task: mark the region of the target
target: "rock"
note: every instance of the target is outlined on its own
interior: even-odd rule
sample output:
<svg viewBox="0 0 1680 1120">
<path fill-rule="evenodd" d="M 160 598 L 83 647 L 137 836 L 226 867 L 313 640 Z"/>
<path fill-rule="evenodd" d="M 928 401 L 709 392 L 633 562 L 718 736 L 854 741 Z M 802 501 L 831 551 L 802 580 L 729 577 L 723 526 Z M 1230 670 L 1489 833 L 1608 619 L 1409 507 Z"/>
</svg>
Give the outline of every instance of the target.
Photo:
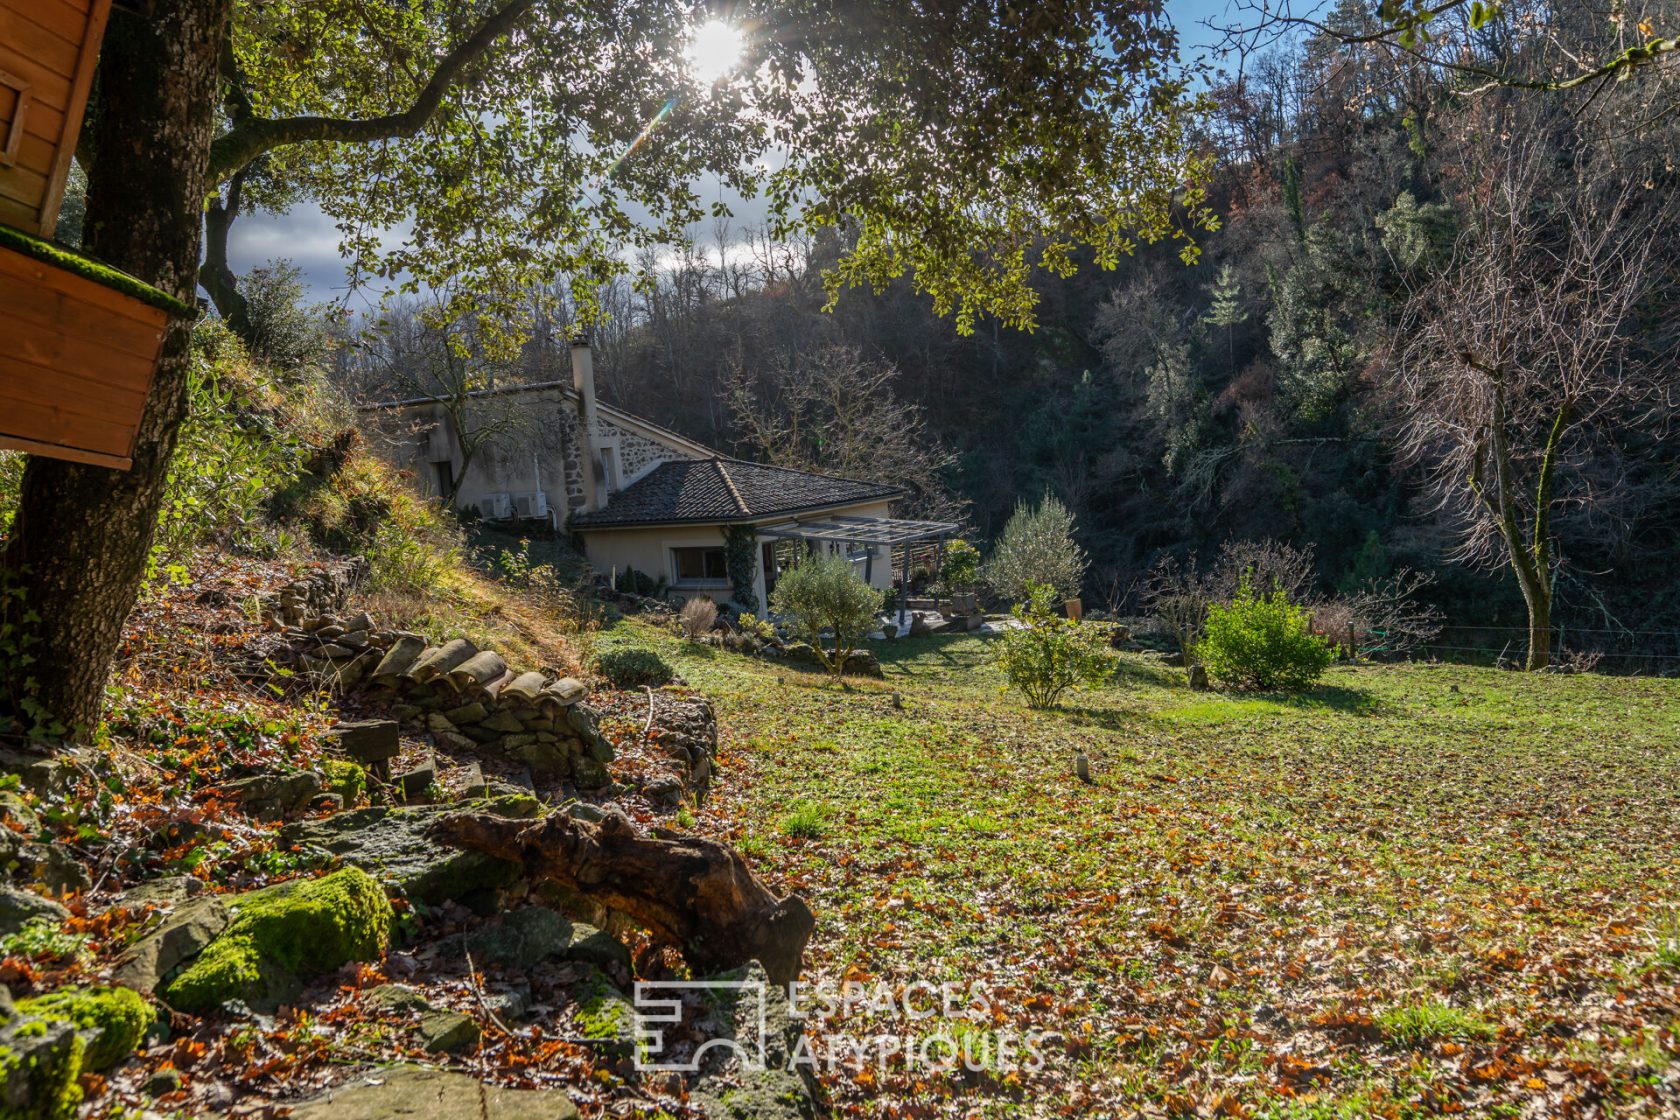
<svg viewBox="0 0 1680 1120">
<path fill-rule="evenodd" d="M 227 783 L 223 788 L 226 793 L 260 817 L 278 817 L 290 815 L 304 808 L 324 789 L 322 777 L 310 771 L 302 771 L 292 774 L 261 774 Z"/>
<path fill-rule="evenodd" d="M 340 807 L 354 804 L 361 799 L 368 787 L 367 772 L 360 764 L 348 760 L 328 759 L 323 762 L 323 768 L 326 778 L 327 788 L 340 799 Z"/>
<path fill-rule="evenodd" d="M 151 1073 L 142 1086 L 142 1090 L 150 1096 L 159 1097 L 178 1091 L 184 1083 L 184 1075 L 174 1066 L 163 1066 Z"/>
<path fill-rule="evenodd" d="M 483 722 L 489 713 L 483 703 L 475 701 L 444 711 L 443 716 L 456 726 Z"/>
<path fill-rule="evenodd" d="M 0 773 L 18 774 L 22 788 L 44 799 L 54 799 L 72 793 L 79 778 L 77 766 L 81 757 L 80 752 L 68 751 L 43 756 L 10 750 L 0 749 Z"/>
<path fill-rule="evenodd" d="M 611 784 L 611 777 L 606 765 L 590 755 L 584 754 L 572 759 L 573 780 L 580 789 L 602 789 Z"/>
<path fill-rule="evenodd" d="M 428 753 L 419 764 L 394 778 L 394 783 L 401 794 L 403 801 L 407 803 L 414 803 L 428 800 L 431 796 L 431 792 L 437 784 L 438 768 L 435 756 Z"/>
<path fill-rule="evenodd" d="M 453 1011 L 437 1010 L 423 1014 L 418 1027 L 424 1049 L 430 1053 L 443 1053 L 471 1049 L 479 1043 L 481 1031 L 478 1023 L 470 1017 Z"/>
<path fill-rule="evenodd" d="M 404 676 L 408 679 L 422 685 L 445 675 L 472 658 L 478 653 L 477 647 L 466 638 L 456 638 L 435 650 L 423 655 Z"/>
<path fill-rule="evenodd" d="M 852 651 L 845 663 L 843 672 L 847 675 L 866 676 L 884 680 L 884 673 L 878 659 L 873 652 L 861 649 Z"/>
<path fill-rule="evenodd" d="M 478 745 L 474 739 L 458 733 L 448 732 L 434 732 L 432 737 L 436 746 L 440 748 L 455 754 L 472 751 Z"/>
<path fill-rule="evenodd" d="M 578 1110 L 562 1090 L 516 1090 L 484 1085 L 472 1077 L 458 1073 L 407 1066 L 378 1070 L 293 1109 L 292 1120 L 413 1120 L 458 1120 L 469 1117 L 491 1120 L 577 1120 Z"/>
<path fill-rule="evenodd" d="M 1205 667 L 1199 663 L 1190 665 L 1188 672 L 1188 684 L 1191 689 L 1200 691 L 1209 689 L 1210 685 Z"/>
<path fill-rule="evenodd" d="M 631 966 L 631 957 L 628 949 L 617 938 L 591 925 L 576 923 L 571 928 L 569 942 L 560 953 L 565 959 L 592 965 L 604 969 L 617 965 L 628 971 Z"/>
<path fill-rule="evenodd" d="M 91 889 L 92 881 L 87 871 L 68 849 L 57 844 L 45 847 L 34 869 L 34 880 L 44 886 L 56 896 L 84 893 Z"/>
<path fill-rule="evenodd" d="M 600 713 L 589 704 L 577 703 L 566 709 L 566 723 L 583 743 L 587 753 L 597 761 L 604 764 L 612 761 L 614 756 L 613 745 L 599 732 Z"/>
<path fill-rule="evenodd" d="M 538 696 L 548 684 L 542 674 L 537 672 L 525 672 L 514 677 L 501 691 L 500 695 L 505 698 L 534 704 Z"/>
<path fill-rule="evenodd" d="M 201 1013 L 235 998 L 257 1008 L 272 1007 L 296 997 L 304 979 L 331 971 L 351 961 L 378 961 L 388 945 L 392 910 L 380 885 L 360 868 L 349 867 L 318 879 L 290 881 L 239 896 L 230 904 L 235 918 L 180 975 L 167 985 L 164 998 L 177 1009 Z"/>
<path fill-rule="evenodd" d="M 635 1054 L 637 1041 L 637 1017 L 634 1007 L 597 967 L 587 967 L 585 975 L 570 990 L 574 1002 L 573 1019 L 578 1033 L 586 1043 L 612 1057 L 629 1058 Z"/>
<path fill-rule="evenodd" d="M 460 692 L 471 694 L 501 680 L 507 674 L 508 669 L 503 659 L 493 651 L 482 651 L 449 671 L 446 678 L 450 687 Z"/>
<path fill-rule="evenodd" d="M 293 846 L 339 856 L 345 863 L 365 869 L 412 900 L 428 905 L 462 897 L 475 889 L 506 886 L 519 876 L 520 866 L 477 852 L 463 851 L 434 842 L 426 833 L 443 809 L 394 809 L 378 807 L 345 812 L 326 819 L 298 822 L 281 829 L 277 841 L 284 849 Z M 540 804 L 531 797 L 499 798 L 487 807 L 504 815 L 531 817 L 540 812 Z"/>
<path fill-rule="evenodd" d="M 426 716 L 426 725 L 429 730 L 436 732 L 454 732 L 458 730 L 455 724 L 443 713 L 434 711 Z"/>
<path fill-rule="evenodd" d="M 460 776 L 455 782 L 460 798 L 480 798 L 490 796 L 490 783 L 485 780 L 480 764 L 476 762 L 469 762 L 460 770 Z"/>
<path fill-rule="evenodd" d="M 559 743 L 547 743 L 537 740 L 535 736 L 510 736 L 502 741 L 502 747 L 507 756 L 524 764 L 534 776 L 546 779 L 569 777 L 574 771 L 572 753 Z M 516 744 L 509 740 L 519 740 Z"/>
<path fill-rule="evenodd" d="M 710 1120 L 810 1120 L 818 1115 L 816 1086 L 808 1063 L 794 1060 L 801 1055 L 802 1021 L 794 1016 L 784 987 L 770 983 L 758 962 L 716 979 L 745 981 L 749 987 L 720 991 L 717 1016 L 724 1028 L 717 1037 L 737 1039 L 754 1059 L 757 1055 L 757 1041 L 763 1039 L 762 1069 L 744 1065 L 736 1048 L 714 1045 L 701 1060 L 701 1069 L 689 1088 L 691 1102 Z"/>
<path fill-rule="evenodd" d="M 203 881 L 187 874 L 164 875 L 128 889 L 115 904 L 126 909 L 136 910 L 149 905 L 157 908 L 172 909 L 201 894 L 205 886 Z"/>
<path fill-rule="evenodd" d="M 581 701 L 587 693 L 587 688 L 579 679 L 567 677 L 559 680 L 543 688 L 537 697 L 538 705 L 548 711 L 556 711 Z"/>
<path fill-rule="evenodd" d="M 488 729 L 503 733 L 515 734 L 526 730 L 524 722 L 509 712 L 500 711 L 483 720 L 481 726 Z"/>
<path fill-rule="evenodd" d="M 33 919 L 45 919 L 51 922 L 55 928 L 69 917 L 69 911 L 58 903 L 33 892 L 6 884 L 0 883 L 0 936 L 6 936 L 16 932 Z"/>
<path fill-rule="evenodd" d="M 400 749 L 399 726 L 395 720 L 369 719 L 338 724 L 327 733 L 349 757 L 364 764 L 384 761 L 396 756 Z"/>
<path fill-rule="evenodd" d="M 650 779 L 643 788 L 643 794 L 654 804 L 670 807 L 680 804 L 685 797 L 686 789 L 682 779 L 665 771 Z"/>
<path fill-rule="evenodd" d="M 52 1022 L 13 1016 L 0 1030 L 0 1116 L 34 1120 L 74 1120 L 82 1094 L 78 1079 L 81 1072 L 85 1043 L 72 1022 Z"/>
<path fill-rule="evenodd" d="M 529 906 L 508 912 L 467 934 L 464 939 L 464 946 L 476 965 L 493 965 L 524 969 L 570 949 L 576 939 L 573 924 L 554 911 L 542 906 Z"/>
<path fill-rule="evenodd" d="M 417 705 L 404 703 L 392 705 L 390 709 L 393 716 L 396 720 L 407 720 L 418 716 L 425 710 Z"/>
<path fill-rule="evenodd" d="M 359 632 L 368 631 L 373 628 L 373 620 L 370 614 L 364 611 L 346 620 L 341 624 L 346 632 Z"/>
<path fill-rule="evenodd" d="M 230 923 L 231 917 L 220 896 L 208 896 L 179 905 L 159 928 L 141 939 L 132 946 L 113 974 L 113 982 L 146 994 L 152 994 L 180 964 L 202 951 Z"/>
<path fill-rule="evenodd" d="M 417 989 L 406 985 L 389 983 L 376 986 L 363 993 L 362 1002 L 369 1007 L 388 1013 L 400 1013 L 431 1010 L 431 1005 Z"/>
<path fill-rule="evenodd" d="M 522 986 L 513 990 L 494 992 L 488 992 L 483 995 L 483 1002 L 488 1012 L 497 1017 L 504 1025 L 524 1017 L 528 1013 L 530 1005 L 530 993 L 528 987 Z"/>
<path fill-rule="evenodd" d="M 135 992 L 125 987 L 61 988 L 39 997 L 16 1001 L 15 1010 L 17 1015 L 55 1023 L 59 1022 L 72 1024 L 81 1036 L 84 1046 L 82 1069 L 95 1072 L 104 1071 L 124 1061 L 132 1055 L 156 1017 L 154 1007 Z"/>
</svg>

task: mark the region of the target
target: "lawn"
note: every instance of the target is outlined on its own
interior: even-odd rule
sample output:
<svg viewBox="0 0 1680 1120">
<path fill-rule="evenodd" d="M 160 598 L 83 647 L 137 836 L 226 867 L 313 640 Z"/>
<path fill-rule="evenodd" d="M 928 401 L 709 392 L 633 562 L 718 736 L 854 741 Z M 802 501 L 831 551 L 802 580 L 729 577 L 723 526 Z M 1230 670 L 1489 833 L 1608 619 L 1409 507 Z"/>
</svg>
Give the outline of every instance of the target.
<svg viewBox="0 0 1680 1120">
<path fill-rule="evenodd" d="M 820 920 L 806 962 L 809 985 L 981 984 L 989 1020 L 909 1020 L 860 1006 L 816 1025 L 816 1053 L 835 1057 L 847 1040 L 882 1032 L 923 1040 L 943 1028 L 992 1040 L 1054 1030 L 1038 1069 L 1018 1059 L 978 1070 L 929 1071 L 921 1061 L 842 1061 L 823 1078 L 839 1115 L 1198 1115 L 1340 1117 L 1431 1114 L 1673 1116 L 1680 1107 L 1680 894 L 1680 682 L 1589 676 L 1532 676 L 1445 665 L 1347 667 L 1305 697 L 1238 697 L 1189 691 L 1177 672 L 1128 654 L 1111 686 L 1075 695 L 1061 711 L 1031 712 L 1003 690 L 981 638 L 921 638 L 885 648 L 886 679 L 838 688 L 807 672 L 692 646 L 628 621 L 607 635 L 607 643 L 656 645 L 719 707 L 722 773 L 695 826 L 736 843 L 777 888 L 804 891 Z M 1091 758 L 1092 784 L 1074 776 L 1076 751 Z"/>
</svg>

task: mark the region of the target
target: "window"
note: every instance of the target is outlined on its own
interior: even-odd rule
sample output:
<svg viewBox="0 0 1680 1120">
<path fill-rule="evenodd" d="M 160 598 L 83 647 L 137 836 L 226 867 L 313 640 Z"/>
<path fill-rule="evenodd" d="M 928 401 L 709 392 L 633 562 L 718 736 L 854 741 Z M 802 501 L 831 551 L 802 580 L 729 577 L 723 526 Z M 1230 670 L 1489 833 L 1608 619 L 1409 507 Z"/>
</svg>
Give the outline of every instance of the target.
<svg viewBox="0 0 1680 1120">
<path fill-rule="evenodd" d="M 617 459 L 617 448 L 610 446 L 606 446 L 601 449 L 601 458 L 605 488 L 608 493 L 615 493 L 620 489 Z"/>
<path fill-rule="evenodd" d="M 675 562 L 677 581 L 684 582 L 728 581 L 725 551 L 722 547 L 685 547 L 672 549 Z"/>
</svg>

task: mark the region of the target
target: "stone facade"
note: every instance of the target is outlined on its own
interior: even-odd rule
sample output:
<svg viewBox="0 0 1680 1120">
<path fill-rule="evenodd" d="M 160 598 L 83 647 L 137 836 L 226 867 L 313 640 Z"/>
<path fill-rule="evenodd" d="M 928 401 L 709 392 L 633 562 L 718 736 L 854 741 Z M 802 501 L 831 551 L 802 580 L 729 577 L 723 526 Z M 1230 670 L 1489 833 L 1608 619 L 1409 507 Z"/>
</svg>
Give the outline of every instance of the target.
<svg viewBox="0 0 1680 1120">
<path fill-rule="evenodd" d="M 712 450 L 594 399 L 593 370 L 585 348 L 574 349 L 574 381 L 512 386 L 476 393 L 467 401 L 468 430 L 498 429 L 469 459 L 443 402 L 421 398 L 368 406 L 361 409 L 362 427 L 371 442 L 394 464 L 411 472 L 422 491 L 441 496 L 454 485 L 456 507 L 490 519 L 548 520 L 555 529 L 563 529 L 572 515 L 606 507 L 614 494 L 666 461 L 712 457 Z"/>
</svg>

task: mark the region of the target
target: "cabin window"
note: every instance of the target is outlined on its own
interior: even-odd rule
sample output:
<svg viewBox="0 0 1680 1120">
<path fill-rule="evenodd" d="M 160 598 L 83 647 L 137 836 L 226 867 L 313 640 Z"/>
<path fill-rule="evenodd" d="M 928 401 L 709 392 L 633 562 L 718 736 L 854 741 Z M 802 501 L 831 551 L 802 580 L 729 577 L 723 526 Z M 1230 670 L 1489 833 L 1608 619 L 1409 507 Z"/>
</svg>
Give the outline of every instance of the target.
<svg viewBox="0 0 1680 1120">
<path fill-rule="evenodd" d="M 678 582 L 697 582 L 724 581 L 728 579 L 725 551 L 723 547 L 686 547 L 672 549 Z"/>
</svg>

